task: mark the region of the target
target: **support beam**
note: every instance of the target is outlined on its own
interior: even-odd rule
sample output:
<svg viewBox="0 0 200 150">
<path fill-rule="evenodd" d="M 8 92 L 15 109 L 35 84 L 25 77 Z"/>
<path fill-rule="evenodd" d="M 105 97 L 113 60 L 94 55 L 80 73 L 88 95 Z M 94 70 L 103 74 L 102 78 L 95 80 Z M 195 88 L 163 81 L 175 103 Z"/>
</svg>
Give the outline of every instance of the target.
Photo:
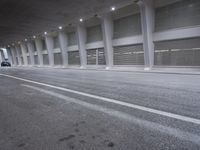
<svg viewBox="0 0 200 150">
<path fill-rule="evenodd" d="M 3 58 L 1 50 L 0 51 L 0 64 L 3 60 Z"/>
<path fill-rule="evenodd" d="M 67 50 L 68 46 L 68 38 L 65 32 L 64 31 L 60 31 L 58 35 L 60 46 L 62 57 L 63 62 L 63 66 L 66 67 L 68 66 L 68 54 Z"/>
<path fill-rule="evenodd" d="M 108 69 L 112 67 L 113 65 L 113 47 L 112 43 L 113 35 L 113 22 L 112 18 L 110 14 L 106 14 L 108 15 L 104 15 L 101 19 L 101 23 L 103 35 L 104 47 L 105 51 L 106 67 L 107 65 L 106 69 Z"/>
<path fill-rule="evenodd" d="M 53 37 L 49 35 L 46 35 L 45 38 L 46 43 L 47 47 L 48 54 L 49 60 L 49 64 L 50 66 L 54 66 L 54 60 L 53 45 Z"/>
<path fill-rule="evenodd" d="M 17 57 L 15 48 L 13 47 L 9 48 L 11 49 L 11 53 L 13 61 L 13 63 L 16 67 L 17 65 L 16 57 Z"/>
<path fill-rule="evenodd" d="M 35 65 L 34 58 L 34 48 L 33 43 L 29 42 L 27 43 L 28 49 L 30 60 L 31 65 L 34 66 Z"/>
<path fill-rule="evenodd" d="M 141 20 L 142 27 L 143 41 L 144 54 L 145 66 L 145 70 L 149 70 L 153 67 L 154 63 L 154 49 L 153 36 L 155 20 L 155 10 L 153 4 L 153 0 L 140 0 L 137 2 L 140 8 Z"/>
<path fill-rule="evenodd" d="M 16 54 L 17 54 L 18 64 L 20 67 L 22 64 L 22 62 L 20 54 L 20 47 L 19 46 L 15 46 Z"/>
<path fill-rule="evenodd" d="M 42 49 L 42 40 L 40 39 L 35 39 L 35 42 L 38 56 L 39 64 L 41 66 L 43 66 L 43 62 Z"/>
<path fill-rule="evenodd" d="M 24 65 L 27 66 L 28 65 L 27 54 L 27 50 L 26 43 L 21 43 L 20 45 L 22 53 L 23 61 L 24 61 Z"/>
<path fill-rule="evenodd" d="M 11 50 L 10 48 L 6 48 L 8 56 L 8 60 L 11 64 L 12 66 L 14 64 L 12 55 Z"/>
<path fill-rule="evenodd" d="M 87 34 L 85 26 L 83 24 L 79 24 L 77 27 L 77 31 L 78 43 L 80 56 L 81 68 L 85 68 L 87 64 L 86 51 L 86 46 Z"/>
<path fill-rule="evenodd" d="M 175 40 L 180 39 L 193 38 L 200 37 L 200 27 L 198 26 L 194 26 L 196 27 L 180 28 L 174 29 L 165 31 L 155 32 L 153 36 L 154 42 L 157 41 Z"/>
<path fill-rule="evenodd" d="M 0 50 L 1 56 L 1 61 L 4 61 L 5 59 L 5 58 L 3 50 Z"/>
</svg>

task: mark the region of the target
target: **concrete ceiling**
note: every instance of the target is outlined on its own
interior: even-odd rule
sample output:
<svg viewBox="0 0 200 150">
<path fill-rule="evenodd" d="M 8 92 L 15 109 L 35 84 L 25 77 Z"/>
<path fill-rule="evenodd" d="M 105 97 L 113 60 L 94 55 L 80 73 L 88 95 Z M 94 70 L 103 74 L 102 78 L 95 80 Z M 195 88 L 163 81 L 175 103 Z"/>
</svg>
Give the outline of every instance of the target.
<svg viewBox="0 0 200 150">
<path fill-rule="evenodd" d="M 29 36 L 30 36 L 57 28 L 60 25 L 71 23 L 81 17 L 89 16 L 106 10 L 107 9 L 109 10 L 111 6 L 115 5 L 120 6 L 131 2 L 131 0 L 1 0 L 0 3 L 0 43 L 7 44 L 11 42 L 18 42 L 15 40 L 21 40 Z"/>
<path fill-rule="evenodd" d="M 56 29 L 60 25 L 65 25 L 77 22 L 80 17 L 86 17 L 94 15 L 100 13 L 104 12 L 109 11 L 111 6 L 121 7 L 128 4 L 133 3 L 133 0 L 1 0 L 0 3 L 0 46 L 10 44 L 13 42 L 16 42 L 35 35 L 43 33 L 45 31 L 50 31 Z M 166 2 L 168 0 L 161 0 Z"/>
</svg>

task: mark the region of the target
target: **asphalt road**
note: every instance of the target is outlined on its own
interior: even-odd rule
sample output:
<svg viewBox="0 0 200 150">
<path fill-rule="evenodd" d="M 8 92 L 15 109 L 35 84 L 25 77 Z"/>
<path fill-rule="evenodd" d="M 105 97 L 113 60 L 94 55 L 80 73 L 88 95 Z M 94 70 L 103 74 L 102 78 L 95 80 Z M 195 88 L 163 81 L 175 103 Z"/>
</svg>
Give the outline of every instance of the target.
<svg viewBox="0 0 200 150">
<path fill-rule="evenodd" d="M 121 72 L 85 70 L 38 68 L 0 68 L 0 150 L 68 150 L 72 149 L 79 150 L 166 150 L 200 150 L 200 75 L 171 74 L 151 73 Z"/>
</svg>

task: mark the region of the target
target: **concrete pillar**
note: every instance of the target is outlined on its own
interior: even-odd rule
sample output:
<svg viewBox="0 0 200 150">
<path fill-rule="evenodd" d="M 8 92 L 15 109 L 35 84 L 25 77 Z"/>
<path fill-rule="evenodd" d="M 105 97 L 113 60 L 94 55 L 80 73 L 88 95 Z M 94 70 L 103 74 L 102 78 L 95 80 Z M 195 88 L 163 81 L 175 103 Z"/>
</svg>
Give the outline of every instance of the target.
<svg viewBox="0 0 200 150">
<path fill-rule="evenodd" d="M 17 56 L 18 61 L 18 65 L 21 66 L 22 64 L 20 53 L 20 47 L 19 46 L 15 46 L 15 48 Z"/>
<path fill-rule="evenodd" d="M 50 66 L 54 66 L 54 60 L 53 45 L 53 37 L 49 35 L 46 35 L 45 38 L 46 43 L 47 47 L 48 54 L 49 60 L 49 64 Z"/>
<path fill-rule="evenodd" d="M 86 51 L 85 44 L 86 46 L 87 34 L 86 29 L 84 25 L 83 24 L 79 24 L 77 27 L 77 31 L 78 43 L 80 56 L 81 68 L 85 68 L 87 64 Z"/>
<path fill-rule="evenodd" d="M 153 0 L 140 0 L 137 2 L 140 8 L 141 18 L 142 29 L 143 39 L 144 56 L 145 64 L 145 70 L 149 70 L 153 67 L 154 63 L 154 49 L 153 36 L 155 20 L 155 10 L 153 4 Z"/>
<path fill-rule="evenodd" d="M 0 51 L 0 64 L 3 60 L 3 58 L 1 50 Z"/>
<path fill-rule="evenodd" d="M 0 50 L 1 58 L 1 62 L 5 60 L 5 58 L 3 50 Z"/>
<path fill-rule="evenodd" d="M 105 14 L 107 15 L 102 16 L 101 21 L 102 30 L 103 34 L 103 38 L 104 44 L 105 53 L 106 67 L 107 65 L 106 69 L 108 69 L 112 67 L 113 65 L 113 48 L 112 44 L 113 34 L 113 22 L 112 18 L 110 14 Z"/>
<path fill-rule="evenodd" d="M 34 48 L 33 43 L 29 42 L 27 43 L 28 49 L 30 60 L 31 65 L 35 66 L 33 65 L 35 65 L 34 58 Z"/>
<path fill-rule="evenodd" d="M 58 35 L 60 46 L 62 57 L 64 67 L 67 67 L 68 65 L 68 55 L 67 51 L 68 45 L 68 38 L 65 32 L 64 31 L 60 31 Z"/>
<path fill-rule="evenodd" d="M 12 55 L 11 50 L 10 48 L 7 48 L 8 60 L 13 66 L 14 63 Z"/>
<path fill-rule="evenodd" d="M 9 48 L 11 49 L 11 56 L 12 54 L 13 63 L 16 67 L 17 66 L 16 57 L 16 52 L 14 47 Z"/>
<path fill-rule="evenodd" d="M 24 65 L 27 66 L 28 65 L 27 54 L 27 50 L 26 43 L 21 43 L 20 45 L 22 53 L 23 61 L 24 61 Z"/>
<path fill-rule="evenodd" d="M 43 66 L 43 61 L 42 48 L 42 40 L 40 39 L 35 39 L 35 42 L 38 55 L 39 65 L 42 66 Z"/>
</svg>

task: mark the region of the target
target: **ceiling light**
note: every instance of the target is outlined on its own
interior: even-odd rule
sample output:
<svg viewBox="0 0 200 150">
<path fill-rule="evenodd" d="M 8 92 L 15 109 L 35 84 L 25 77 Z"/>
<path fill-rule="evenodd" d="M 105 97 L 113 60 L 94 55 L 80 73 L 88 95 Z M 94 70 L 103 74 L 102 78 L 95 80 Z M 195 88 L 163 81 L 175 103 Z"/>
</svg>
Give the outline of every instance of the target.
<svg viewBox="0 0 200 150">
<path fill-rule="evenodd" d="M 18 41 L 18 44 L 20 44 L 20 41 Z"/>
<path fill-rule="evenodd" d="M 27 41 L 27 39 L 24 40 Z"/>
<path fill-rule="evenodd" d="M 10 47 L 10 45 L 7 46 Z"/>
<path fill-rule="evenodd" d="M 36 37 L 37 36 L 33 36 L 34 40 Z"/>
<path fill-rule="evenodd" d="M 58 27 L 61 31 L 63 27 L 61 26 Z"/>
<path fill-rule="evenodd" d="M 44 32 L 45 35 L 47 35 L 47 32 Z"/>
<path fill-rule="evenodd" d="M 16 44 L 12 43 L 13 46 Z"/>
<path fill-rule="evenodd" d="M 83 19 L 81 17 L 79 21 L 82 22 L 83 22 Z"/>
<path fill-rule="evenodd" d="M 115 11 L 117 9 L 115 7 L 111 7 L 111 11 Z"/>
</svg>

